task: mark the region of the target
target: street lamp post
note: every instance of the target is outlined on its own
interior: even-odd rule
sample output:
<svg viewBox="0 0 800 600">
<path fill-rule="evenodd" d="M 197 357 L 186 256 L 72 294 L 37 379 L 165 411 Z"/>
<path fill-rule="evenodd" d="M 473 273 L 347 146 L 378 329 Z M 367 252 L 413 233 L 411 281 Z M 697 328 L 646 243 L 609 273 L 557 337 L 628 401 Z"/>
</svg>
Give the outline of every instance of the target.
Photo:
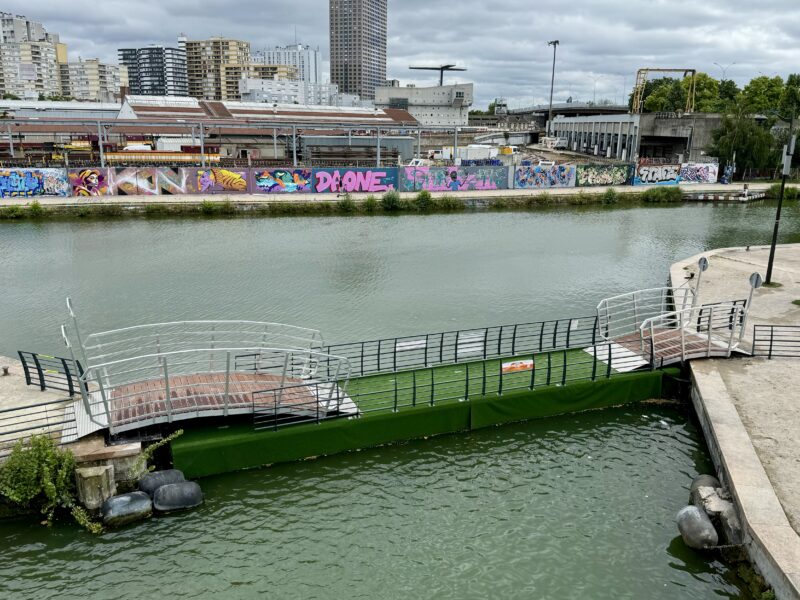
<svg viewBox="0 0 800 600">
<path fill-rule="evenodd" d="M 793 134 L 794 122 L 794 111 L 790 123 L 789 133 L 790 135 L 788 145 L 784 146 L 782 178 L 780 194 L 769 257 L 765 283 L 769 285 L 772 281 L 772 275 L 776 250 L 778 236 L 786 183 L 787 177 L 790 171 L 796 142 L 796 135 Z"/>
<path fill-rule="evenodd" d="M 553 58 L 549 104 L 548 122 L 547 131 L 547 136 L 550 137 L 552 126 L 552 121 L 553 117 L 552 110 L 554 83 L 556 55 L 557 46 L 560 44 L 559 40 L 547 41 L 548 46 L 553 46 Z"/>
<path fill-rule="evenodd" d="M 721 81 L 723 82 L 727 80 L 726 75 L 727 70 L 732 66 L 737 64 L 738 63 L 734 62 L 731 63 L 726 66 L 724 66 L 717 62 L 712 63 L 720 68 L 722 72 L 722 77 Z"/>
</svg>

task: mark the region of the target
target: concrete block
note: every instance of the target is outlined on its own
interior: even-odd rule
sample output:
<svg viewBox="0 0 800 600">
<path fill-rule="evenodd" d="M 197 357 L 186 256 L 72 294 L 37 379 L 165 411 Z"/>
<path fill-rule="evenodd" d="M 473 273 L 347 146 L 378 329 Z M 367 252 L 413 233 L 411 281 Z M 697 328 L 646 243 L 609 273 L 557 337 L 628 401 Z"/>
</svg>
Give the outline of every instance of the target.
<svg viewBox="0 0 800 600">
<path fill-rule="evenodd" d="M 99 509 L 107 499 L 111 497 L 116 493 L 116 489 L 114 477 L 114 468 L 111 464 L 102 466 L 77 468 L 75 472 L 78 497 L 79 501 L 88 509 L 93 511 Z"/>
</svg>

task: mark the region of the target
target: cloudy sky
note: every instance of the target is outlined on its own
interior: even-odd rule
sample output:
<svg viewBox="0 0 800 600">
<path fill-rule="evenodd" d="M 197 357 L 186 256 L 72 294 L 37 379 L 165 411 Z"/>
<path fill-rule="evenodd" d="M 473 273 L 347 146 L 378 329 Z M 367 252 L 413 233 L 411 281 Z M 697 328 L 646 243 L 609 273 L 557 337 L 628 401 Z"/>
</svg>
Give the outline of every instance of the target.
<svg viewBox="0 0 800 600">
<path fill-rule="evenodd" d="M 547 102 L 552 54 L 546 40 L 559 39 L 555 99 L 622 99 L 624 89 L 630 90 L 638 67 L 693 67 L 719 78 L 727 66 L 727 76 L 742 84 L 758 74 L 786 76 L 789 72 L 800 72 L 800 1 L 790 0 L 574 0 L 570 2 L 547 0 L 464 0 L 441 2 L 426 0 L 389 0 L 388 76 L 404 83 L 432 84 L 438 75 L 407 70 L 409 65 L 446 62 L 469 68 L 448 81 L 474 81 L 478 108 L 496 97 L 506 97 L 512 107 Z M 328 0 L 250 0 L 205 2 L 191 0 L 6 0 L 1 10 L 21 14 L 42 22 L 68 44 L 71 59 L 96 57 L 116 63 L 116 48 L 151 44 L 174 44 L 178 34 L 185 31 L 191 40 L 220 35 L 251 41 L 253 49 L 294 43 L 296 28 L 298 41 L 316 46 L 328 57 Z"/>
</svg>

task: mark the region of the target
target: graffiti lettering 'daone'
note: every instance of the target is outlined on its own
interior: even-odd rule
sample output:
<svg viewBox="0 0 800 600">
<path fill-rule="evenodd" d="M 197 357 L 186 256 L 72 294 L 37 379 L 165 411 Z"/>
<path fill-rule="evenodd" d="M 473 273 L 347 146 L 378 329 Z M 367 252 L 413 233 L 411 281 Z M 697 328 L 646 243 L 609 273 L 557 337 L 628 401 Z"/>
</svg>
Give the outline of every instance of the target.
<svg viewBox="0 0 800 600">
<path fill-rule="evenodd" d="M 362 169 L 342 170 L 335 169 L 331 170 L 314 170 L 313 174 L 314 180 L 314 191 L 318 193 L 327 192 L 335 193 L 344 192 L 350 193 L 355 192 L 384 192 L 396 189 L 397 179 L 397 169 L 376 170 Z"/>
<path fill-rule="evenodd" d="M 634 181 L 634 185 L 672 185 L 680 182 L 680 177 L 681 165 L 652 165 L 640 163 L 637 168 L 637 172 Z"/>
<path fill-rule="evenodd" d="M 576 178 L 576 170 L 575 166 L 569 165 L 555 165 L 550 167 L 536 166 L 528 166 L 518 167 L 515 171 L 515 187 L 523 189 L 534 188 L 575 187 Z"/>
<path fill-rule="evenodd" d="M 576 181 L 578 187 L 589 186 L 625 185 L 628 181 L 631 168 L 629 165 L 578 165 L 577 170 Z"/>
<path fill-rule="evenodd" d="M 252 179 L 253 183 L 252 191 L 266 193 L 309 193 L 312 191 L 311 186 L 312 175 L 310 170 L 302 169 L 269 169 L 267 170 L 253 170 L 253 175 Z"/>
<path fill-rule="evenodd" d="M 72 190 L 72 195 L 78 197 L 84 197 L 103 196 L 109 194 L 109 189 L 108 178 L 106 169 L 87 168 L 87 169 L 70 170 L 69 175 L 69 179 Z"/>
<path fill-rule="evenodd" d="M 685 163 L 681 165 L 680 177 L 681 183 L 716 183 L 719 175 L 719 165 L 716 163 Z"/>
<path fill-rule="evenodd" d="M 201 193 L 228 192 L 247 192 L 247 171 L 235 171 L 219 168 L 213 168 L 208 170 L 197 170 L 197 191 Z"/>
<path fill-rule="evenodd" d="M 7 197 L 62 196 L 67 196 L 69 192 L 69 185 L 64 171 L 59 169 L 26 169 L 6 169 L 0 170 L 0 197 Z"/>
<path fill-rule="evenodd" d="M 405 167 L 400 171 L 401 179 L 401 190 L 406 191 L 417 191 L 421 190 L 436 191 L 459 191 L 508 189 L 508 169 L 503 167 Z"/>
</svg>

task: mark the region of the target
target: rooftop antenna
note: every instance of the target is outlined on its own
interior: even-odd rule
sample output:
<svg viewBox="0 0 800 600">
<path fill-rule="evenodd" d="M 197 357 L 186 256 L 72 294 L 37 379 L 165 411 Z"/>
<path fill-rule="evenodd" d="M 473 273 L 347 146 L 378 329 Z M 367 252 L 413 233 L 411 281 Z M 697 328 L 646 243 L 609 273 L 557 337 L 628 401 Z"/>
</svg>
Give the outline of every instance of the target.
<svg viewBox="0 0 800 600">
<path fill-rule="evenodd" d="M 459 68 L 452 64 L 442 65 L 433 67 L 423 66 L 410 66 L 409 69 L 416 70 L 426 70 L 439 71 L 440 75 L 439 82 L 439 87 L 443 86 L 443 76 L 445 71 L 466 71 L 466 68 Z"/>
</svg>

